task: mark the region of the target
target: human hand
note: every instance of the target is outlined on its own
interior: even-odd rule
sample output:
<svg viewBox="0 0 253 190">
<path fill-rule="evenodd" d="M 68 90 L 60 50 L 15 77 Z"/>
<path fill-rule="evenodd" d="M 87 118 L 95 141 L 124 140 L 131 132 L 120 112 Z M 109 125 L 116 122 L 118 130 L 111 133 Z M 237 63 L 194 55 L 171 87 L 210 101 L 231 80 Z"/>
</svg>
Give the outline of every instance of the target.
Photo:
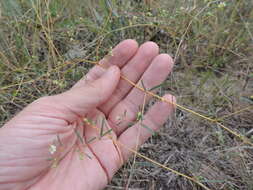
<svg viewBox="0 0 253 190">
<path fill-rule="evenodd" d="M 85 77 L 69 90 L 59 95 L 44 97 L 39 99 L 28 106 L 0 129 L 0 190 L 47 189 L 76 189 L 89 189 L 94 190 L 104 188 L 108 182 L 131 154 L 130 149 L 134 149 L 143 143 L 152 133 L 141 126 L 141 122 L 153 130 L 159 129 L 174 109 L 173 105 L 169 105 L 164 102 L 158 102 L 149 109 L 141 121 L 137 121 L 131 128 L 128 124 L 135 121 L 140 107 L 151 98 L 125 81 L 120 78 L 120 74 L 141 86 L 142 82 L 148 90 L 164 81 L 171 70 L 173 65 L 172 60 L 167 54 L 159 54 L 159 49 L 155 43 L 148 42 L 140 46 L 133 40 L 125 40 L 115 47 L 113 51 L 113 56 L 104 59 L 99 63 L 110 68 L 106 70 L 98 66 L 94 66 Z M 175 101 L 174 97 L 168 94 L 163 97 L 171 101 Z M 87 122 L 83 121 L 84 117 Z"/>
</svg>

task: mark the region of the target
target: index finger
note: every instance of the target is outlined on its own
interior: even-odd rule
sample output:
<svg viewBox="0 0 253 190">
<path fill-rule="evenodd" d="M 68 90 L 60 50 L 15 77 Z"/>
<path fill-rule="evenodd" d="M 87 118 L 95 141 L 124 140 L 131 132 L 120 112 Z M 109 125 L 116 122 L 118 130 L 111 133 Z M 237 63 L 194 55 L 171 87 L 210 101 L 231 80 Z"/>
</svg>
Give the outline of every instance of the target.
<svg viewBox="0 0 253 190">
<path fill-rule="evenodd" d="M 125 40 L 120 43 L 112 50 L 112 54 L 110 57 L 106 57 L 102 59 L 99 63 L 107 68 L 113 65 L 115 65 L 121 68 L 134 56 L 138 49 L 138 44 L 135 40 L 129 39 L 127 40 Z M 81 86 L 82 86 L 89 81 L 90 82 L 95 80 L 102 76 L 106 69 L 98 65 L 95 65 L 85 76 L 85 77 L 76 83 L 72 88 L 77 88 Z"/>
</svg>

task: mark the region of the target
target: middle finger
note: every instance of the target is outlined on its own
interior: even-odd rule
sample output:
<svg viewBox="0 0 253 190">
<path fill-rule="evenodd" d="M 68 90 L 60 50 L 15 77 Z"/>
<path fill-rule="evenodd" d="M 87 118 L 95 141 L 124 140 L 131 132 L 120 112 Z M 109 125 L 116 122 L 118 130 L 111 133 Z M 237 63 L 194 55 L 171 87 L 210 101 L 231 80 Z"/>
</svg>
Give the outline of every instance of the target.
<svg viewBox="0 0 253 190">
<path fill-rule="evenodd" d="M 140 46 L 140 47 L 136 54 L 121 70 L 121 74 L 133 82 L 137 82 L 141 77 L 142 75 L 149 66 L 154 58 L 158 55 L 159 51 L 159 48 L 156 43 L 152 42 L 147 42 Z M 124 98 L 133 87 L 133 86 L 126 81 L 122 79 L 121 79 L 115 91 L 108 101 L 98 108 L 107 116 L 112 109 L 112 108 Z"/>
</svg>

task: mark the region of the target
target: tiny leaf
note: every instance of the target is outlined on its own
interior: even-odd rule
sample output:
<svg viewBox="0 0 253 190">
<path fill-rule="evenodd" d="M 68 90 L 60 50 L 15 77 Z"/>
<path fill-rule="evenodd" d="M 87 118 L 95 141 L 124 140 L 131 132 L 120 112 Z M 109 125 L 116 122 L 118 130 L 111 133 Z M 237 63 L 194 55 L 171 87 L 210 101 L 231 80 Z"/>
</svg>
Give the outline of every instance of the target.
<svg viewBox="0 0 253 190">
<path fill-rule="evenodd" d="M 100 139 L 103 135 L 103 133 L 105 122 L 105 118 L 102 119 L 102 124 L 100 132 Z"/>
<path fill-rule="evenodd" d="M 143 80 L 141 80 L 141 83 L 144 90 L 147 91 L 147 90 L 144 84 Z"/>
<path fill-rule="evenodd" d="M 154 88 L 149 89 L 149 91 L 152 91 L 156 89 L 164 86 L 168 84 L 167 82 L 164 82 L 158 85 L 153 87 Z"/>
<path fill-rule="evenodd" d="M 102 137 L 108 134 L 113 130 L 111 129 L 109 129 L 109 130 L 105 132 L 102 136 Z"/>
<path fill-rule="evenodd" d="M 155 134 L 155 131 L 146 125 L 142 123 L 141 122 L 141 126 L 149 131 L 152 135 Z"/>
<path fill-rule="evenodd" d="M 96 137 L 94 137 L 90 139 L 87 141 L 87 144 L 90 143 L 96 139 Z"/>
<path fill-rule="evenodd" d="M 57 134 L 57 139 L 60 145 L 63 146 L 63 142 L 62 144 L 59 134 Z"/>
<path fill-rule="evenodd" d="M 83 145 L 84 143 L 84 141 L 81 135 L 80 135 L 79 131 L 75 130 L 75 132 L 78 138 Z"/>
</svg>

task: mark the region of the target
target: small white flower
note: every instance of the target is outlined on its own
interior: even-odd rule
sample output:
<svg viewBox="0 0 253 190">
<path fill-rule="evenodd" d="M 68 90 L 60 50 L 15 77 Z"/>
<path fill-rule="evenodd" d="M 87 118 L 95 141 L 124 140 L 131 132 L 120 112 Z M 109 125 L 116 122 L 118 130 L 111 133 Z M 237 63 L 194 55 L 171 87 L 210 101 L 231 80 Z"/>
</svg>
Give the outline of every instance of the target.
<svg viewBox="0 0 253 190">
<path fill-rule="evenodd" d="M 53 154 L 56 152 L 57 148 L 55 145 L 50 145 L 49 150 L 50 153 Z"/>
<path fill-rule="evenodd" d="M 225 2 L 221 2 L 220 4 L 219 2 L 218 8 L 222 8 L 226 7 L 226 3 Z"/>
</svg>

